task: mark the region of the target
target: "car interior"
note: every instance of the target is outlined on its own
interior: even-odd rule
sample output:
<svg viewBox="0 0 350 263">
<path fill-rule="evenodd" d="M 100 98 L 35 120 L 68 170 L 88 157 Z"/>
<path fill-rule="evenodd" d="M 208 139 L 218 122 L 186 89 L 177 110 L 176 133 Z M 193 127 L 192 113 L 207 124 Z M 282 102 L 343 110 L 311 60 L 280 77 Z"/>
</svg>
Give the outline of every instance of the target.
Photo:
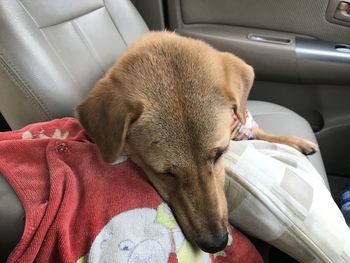
<svg viewBox="0 0 350 263">
<path fill-rule="evenodd" d="M 73 115 L 74 108 L 109 68 L 128 45 L 150 30 L 169 30 L 185 36 L 203 40 L 221 51 L 231 52 L 243 59 L 255 69 L 256 79 L 249 98 L 248 107 L 255 119 L 264 130 L 275 134 L 300 136 L 318 144 L 320 151 L 307 157 L 322 176 L 334 199 L 338 204 L 340 195 L 350 182 L 350 162 L 348 150 L 350 146 L 350 103 L 350 0 L 293 1 L 279 0 L 254 1 L 250 0 L 131 0 L 104 0 L 72 1 L 24 0 L 16 1 L 0 0 L 0 130 L 5 131 L 16 130 L 30 123 Z M 6 243 L 0 243 L 0 262 L 4 262 L 21 237 L 24 225 L 24 210 L 16 195 L 4 178 L 0 174 L 0 232 Z M 251 237 L 266 262 L 297 262 L 279 250 Z"/>
</svg>

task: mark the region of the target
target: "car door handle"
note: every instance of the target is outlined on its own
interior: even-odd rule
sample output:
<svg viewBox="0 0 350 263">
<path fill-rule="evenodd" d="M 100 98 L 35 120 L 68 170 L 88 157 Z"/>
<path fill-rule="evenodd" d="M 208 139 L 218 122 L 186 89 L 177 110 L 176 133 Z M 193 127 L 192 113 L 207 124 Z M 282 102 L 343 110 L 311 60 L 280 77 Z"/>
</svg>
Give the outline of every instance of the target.
<svg viewBox="0 0 350 263">
<path fill-rule="evenodd" d="M 280 37 L 274 36 L 270 36 L 253 34 L 249 34 L 247 37 L 248 39 L 253 41 L 267 43 L 276 44 L 280 44 L 287 45 L 292 43 L 292 39 L 290 38 Z"/>
</svg>

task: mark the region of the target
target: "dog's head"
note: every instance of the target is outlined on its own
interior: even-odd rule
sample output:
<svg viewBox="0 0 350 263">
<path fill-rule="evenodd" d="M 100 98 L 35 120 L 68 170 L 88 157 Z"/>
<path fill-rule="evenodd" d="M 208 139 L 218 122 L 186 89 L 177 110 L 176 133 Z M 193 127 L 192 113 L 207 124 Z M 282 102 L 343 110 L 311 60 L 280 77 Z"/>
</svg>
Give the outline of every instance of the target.
<svg viewBox="0 0 350 263">
<path fill-rule="evenodd" d="M 96 142 L 105 161 L 113 163 L 124 150 L 130 158 L 143 169 L 150 181 L 164 199 L 171 207 L 186 237 L 194 244 L 198 245 L 202 250 L 213 253 L 223 249 L 227 242 L 227 203 L 224 192 L 224 160 L 222 156 L 229 144 L 231 132 L 231 114 L 232 108 L 241 122 L 245 122 L 247 96 L 252 85 L 254 74 L 252 68 L 238 58 L 230 54 L 219 52 L 203 42 L 178 36 L 169 32 L 151 33 L 131 46 L 76 109 L 77 117 L 91 138 Z"/>
</svg>

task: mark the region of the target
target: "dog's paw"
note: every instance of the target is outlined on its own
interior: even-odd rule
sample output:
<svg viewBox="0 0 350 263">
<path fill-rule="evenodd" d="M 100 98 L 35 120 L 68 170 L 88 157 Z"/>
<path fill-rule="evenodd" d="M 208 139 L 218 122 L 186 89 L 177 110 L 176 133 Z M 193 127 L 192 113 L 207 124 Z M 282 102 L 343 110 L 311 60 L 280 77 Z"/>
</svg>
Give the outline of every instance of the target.
<svg viewBox="0 0 350 263">
<path fill-rule="evenodd" d="M 303 154 L 307 155 L 311 155 L 315 153 L 320 150 L 319 149 L 318 146 L 312 142 L 305 139 L 299 138 L 298 142 L 295 143 L 297 149 L 303 153 Z"/>
<path fill-rule="evenodd" d="M 315 144 L 314 147 L 311 147 L 307 149 L 305 149 L 301 152 L 305 155 L 311 155 L 317 152 L 318 151 L 319 151 L 317 146 Z"/>
</svg>

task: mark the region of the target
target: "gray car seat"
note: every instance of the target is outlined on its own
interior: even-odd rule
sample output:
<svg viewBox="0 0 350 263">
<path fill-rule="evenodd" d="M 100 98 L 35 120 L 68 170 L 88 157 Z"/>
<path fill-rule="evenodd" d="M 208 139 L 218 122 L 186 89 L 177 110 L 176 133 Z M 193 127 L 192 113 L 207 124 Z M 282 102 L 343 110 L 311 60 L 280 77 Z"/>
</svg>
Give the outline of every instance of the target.
<svg viewBox="0 0 350 263">
<path fill-rule="evenodd" d="M 87 94 L 89 90 L 114 62 L 120 54 L 129 44 L 148 31 L 148 28 L 132 4 L 127 0 L 94 0 L 78 1 L 62 0 L 58 1 L 48 0 L 0 0 L 0 110 L 12 129 L 18 129 L 29 123 L 48 120 L 65 116 L 71 116 L 75 105 Z M 9 253 L 19 240 L 23 231 L 25 219 L 24 210 L 16 195 L 0 173 L 0 262 L 4 261 Z M 283 107 L 270 103 L 251 101 L 249 105 L 250 110 L 262 128 L 268 131 L 278 134 L 292 134 L 302 136 L 312 141 L 317 142 L 308 122 L 293 112 Z M 321 155 L 317 153 L 309 158 L 321 174 L 328 185 Z"/>
</svg>

